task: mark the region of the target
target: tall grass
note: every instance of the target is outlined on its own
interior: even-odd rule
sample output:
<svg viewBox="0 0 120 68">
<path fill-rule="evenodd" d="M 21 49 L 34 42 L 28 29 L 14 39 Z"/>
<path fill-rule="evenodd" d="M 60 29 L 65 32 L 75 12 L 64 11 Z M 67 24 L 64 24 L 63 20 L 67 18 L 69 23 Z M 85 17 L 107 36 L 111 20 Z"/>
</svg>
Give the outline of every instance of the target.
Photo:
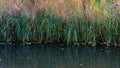
<svg viewBox="0 0 120 68">
<path fill-rule="evenodd" d="M 23 12 L 26 11 L 21 9 L 21 10 L 9 13 L 7 12 L 1 13 L 0 20 L 0 40 L 1 42 L 6 41 L 12 41 L 29 42 L 61 42 L 69 44 L 76 43 L 95 43 L 93 44 L 100 43 L 106 43 L 110 44 L 111 43 L 113 44 L 120 43 L 120 19 L 120 15 L 118 10 L 120 9 L 118 6 L 117 9 L 115 5 L 115 7 L 110 6 L 113 5 L 112 2 L 113 1 L 105 0 L 76 0 L 78 1 L 70 0 L 62 1 L 62 3 L 58 1 L 59 2 L 55 2 L 54 0 L 49 1 L 45 1 L 45 5 L 46 4 L 50 7 L 45 7 L 41 9 L 37 9 L 36 11 L 35 7 L 30 9 L 27 7 L 25 8 L 31 10 L 29 16 L 26 16 L 26 13 Z M 35 5 L 37 5 L 38 2 L 35 2 Z M 63 7 L 63 11 L 61 11 L 62 9 Z M 41 2 L 41 0 L 38 1 Z"/>
</svg>

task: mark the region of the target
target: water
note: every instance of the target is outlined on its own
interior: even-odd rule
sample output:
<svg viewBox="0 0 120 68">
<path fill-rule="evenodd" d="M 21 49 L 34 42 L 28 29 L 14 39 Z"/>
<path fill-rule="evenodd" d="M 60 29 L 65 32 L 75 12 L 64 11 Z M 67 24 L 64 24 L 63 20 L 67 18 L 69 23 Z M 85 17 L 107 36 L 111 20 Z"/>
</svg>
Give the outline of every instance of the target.
<svg viewBox="0 0 120 68">
<path fill-rule="evenodd" d="M 51 45 L 53 44 L 45 45 L 25 45 L 21 44 L 19 45 L 14 46 L 12 45 L 1 45 L 0 48 L 0 68 L 120 68 L 120 47 L 116 47 L 112 46 L 113 47 L 98 46 L 94 47 L 90 46 L 71 46 Z"/>
</svg>

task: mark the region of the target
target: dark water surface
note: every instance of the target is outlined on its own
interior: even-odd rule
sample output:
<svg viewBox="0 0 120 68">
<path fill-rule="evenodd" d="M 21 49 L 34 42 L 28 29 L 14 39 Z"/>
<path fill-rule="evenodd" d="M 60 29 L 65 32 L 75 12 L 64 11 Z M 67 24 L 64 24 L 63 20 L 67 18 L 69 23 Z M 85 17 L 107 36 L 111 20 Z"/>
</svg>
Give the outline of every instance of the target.
<svg viewBox="0 0 120 68">
<path fill-rule="evenodd" d="M 120 47 L 116 47 L 112 46 L 113 47 L 97 46 L 94 47 L 90 46 L 69 46 L 51 45 L 52 44 L 46 45 L 25 45 L 19 44 L 21 45 L 12 46 L 14 45 L 0 45 L 0 68 L 120 68 Z"/>
</svg>

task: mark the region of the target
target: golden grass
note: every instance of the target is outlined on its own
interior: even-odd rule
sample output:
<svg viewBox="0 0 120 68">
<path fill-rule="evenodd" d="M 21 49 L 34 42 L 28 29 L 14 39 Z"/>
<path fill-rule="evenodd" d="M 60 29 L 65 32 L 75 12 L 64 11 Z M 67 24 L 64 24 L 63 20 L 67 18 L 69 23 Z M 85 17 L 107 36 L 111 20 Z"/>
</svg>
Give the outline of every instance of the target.
<svg viewBox="0 0 120 68">
<path fill-rule="evenodd" d="M 114 3 L 108 4 L 107 0 L 101 0 L 99 4 L 96 0 L 89 0 L 91 1 L 84 0 L 84 3 L 83 0 L 56 0 L 58 1 L 54 0 L 25 0 L 23 3 L 22 0 L 8 0 L 7 3 L 9 3 L 9 10 L 11 11 L 15 11 L 17 10 L 30 14 L 32 13 L 34 15 L 37 10 L 42 9 L 48 10 L 49 9 L 55 14 L 59 16 L 67 17 L 74 16 L 83 17 L 83 16 L 88 19 L 90 19 L 94 17 L 97 17 L 99 21 L 100 20 L 103 18 L 105 17 L 103 16 L 112 16 L 112 14 L 107 10 L 109 10 L 113 7 L 110 5 L 112 5 L 117 8 L 112 8 L 118 13 L 120 13 L 120 3 L 119 5 L 120 0 L 114 1 Z M 5 4 L 5 0 L 0 0 L 0 5 L 4 5 Z M 86 7 L 84 12 L 84 6 Z M 115 5 L 118 4 L 118 6 Z M 6 9 L 1 9 L 4 10 Z"/>
</svg>

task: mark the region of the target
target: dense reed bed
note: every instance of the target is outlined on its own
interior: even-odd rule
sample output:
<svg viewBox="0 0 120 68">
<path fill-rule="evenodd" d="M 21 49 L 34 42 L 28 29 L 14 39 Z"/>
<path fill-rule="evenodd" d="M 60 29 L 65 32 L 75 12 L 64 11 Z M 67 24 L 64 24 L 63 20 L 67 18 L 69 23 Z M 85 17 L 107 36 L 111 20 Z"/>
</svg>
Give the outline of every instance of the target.
<svg viewBox="0 0 120 68">
<path fill-rule="evenodd" d="M 26 14 L 22 9 L 17 11 L 5 12 L 1 12 L 0 19 L 0 42 L 9 42 L 13 41 L 24 42 L 49 42 L 58 43 L 75 44 L 86 44 L 86 43 L 95 45 L 96 43 L 107 44 L 116 44 L 120 43 L 120 14 L 119 12 L 120 8 L 118 3 L 116 6 L 116 2 L 114 5 L 112 1 L 106 0 L 98 1 L 100 0 L 89 0 L 91 1 L 83 0 L 76 0 L 78 1 L 70 0 L 72 1 L 67 0 L 63 2 L 65 4 L 61 7 L 64 7 L 62 12 L 62 8 L 59 8 L 58 6 L 54 7 L 56 2 L 53 1 L 55 0 L 53 0 L 48 3 L 48 5 L 49 7 L 40 9 L 35 11 L 31 11 L 29 16 L 26 15 Z M 33 16 L 32 14 L 33 12 Z"/>
</svg>

